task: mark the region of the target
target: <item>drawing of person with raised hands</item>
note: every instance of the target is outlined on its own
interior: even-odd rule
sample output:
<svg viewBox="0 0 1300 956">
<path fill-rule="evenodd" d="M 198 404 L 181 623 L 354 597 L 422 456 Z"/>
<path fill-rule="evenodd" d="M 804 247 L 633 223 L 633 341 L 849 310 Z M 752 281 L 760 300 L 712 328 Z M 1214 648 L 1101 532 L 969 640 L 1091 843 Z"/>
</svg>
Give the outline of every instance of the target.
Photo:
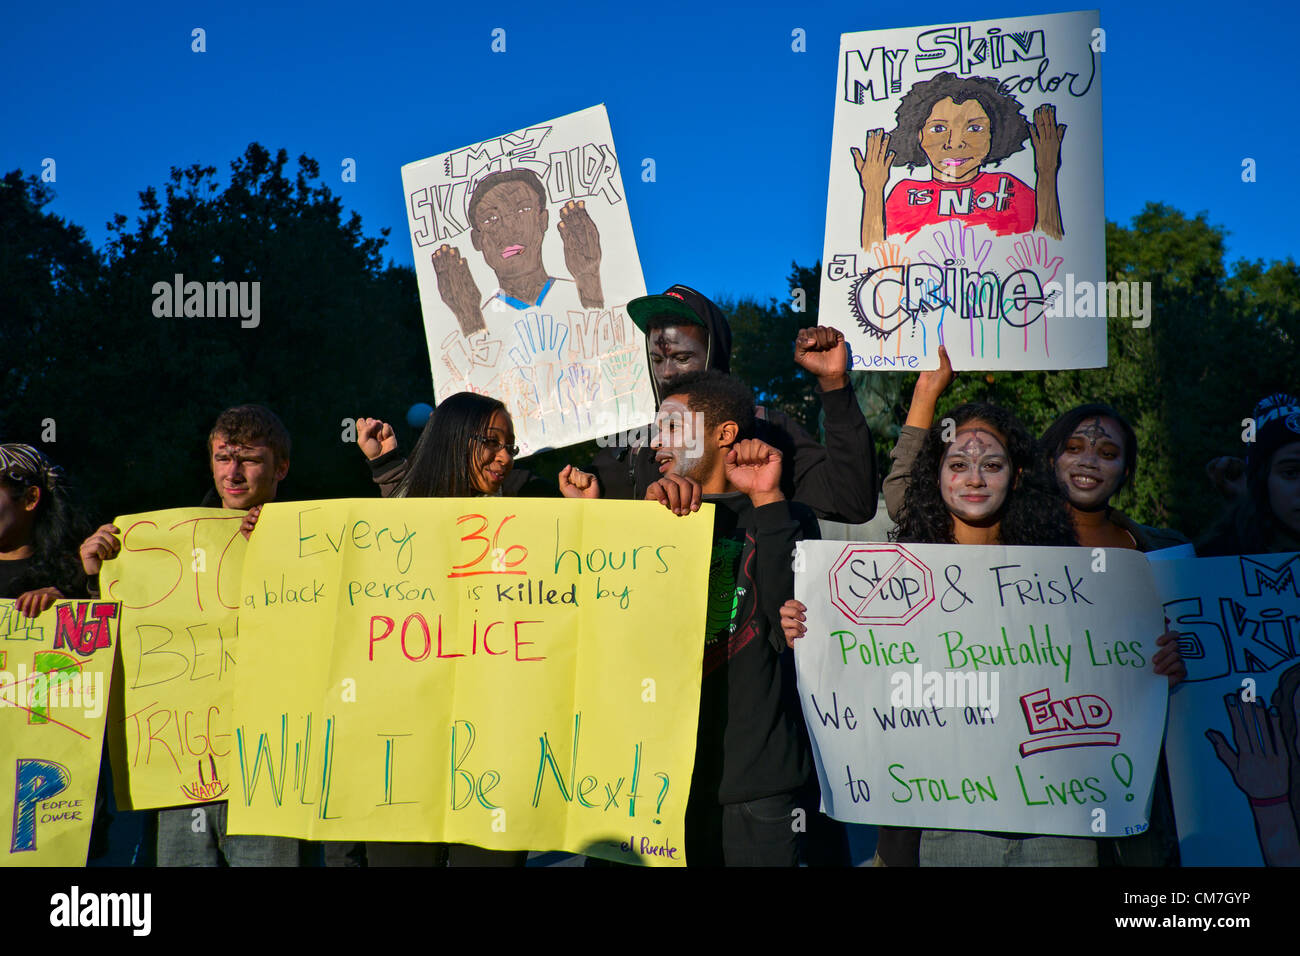
<svg viewBox="0 0 1300 956">
<path fill-rule="evenodd" d="M 986 225 L 998 236 L 1036 231 L 1057 239 L 1064 238 L 1057 187 L 1061 145 L 1066 126 L 1056 124 L 1055 107 L 1047 103 L 1035 110 L 1032 124 L 1025 119 L 1020 101 L 1002 90 L 997 79 L 943 73 L 915 84 L 899 103 L 896 128 L 888 134 L 882 129 L 869 130 L 863 150 L 850 148 L 863 192 L 861 238 L 863 250 L 896 234 L 909 238 L 923 228 L 955 219 L 968 226 Z M 1021 150 L 1027 137 L 1033 143 L 1036 177 L 1033 189 L 1012 174 L 985 170 Z M 927 163 L 931 168 L 930 180 L 903 179 L 885 196 L 891 167 L 905 165 L 910 170 Z"/>
<path fill-rule="evenodd" d="M 600 277 L 601 250 L 598 230 L 581 200 L 568 202 L 561 208 L 559 227 L 571 280 L 549 275 L 542 261 L 543 243 L 549 220 L 545 185 L 530 169 L 520 168 L 489 174 L 477 183 L 467 204 L 471 243 L 497 276 L 499 288 L 484 300 L 464 257 L 456 247 L 444 244 L 431 254 L 440 296 L 455 315 L 466 337 L 487 329 L 482 310 L 490 307 L 523 311 L 547 305 L 561 316 L 571 307 L 604 308 L 604 297 Z"/>
</svg>

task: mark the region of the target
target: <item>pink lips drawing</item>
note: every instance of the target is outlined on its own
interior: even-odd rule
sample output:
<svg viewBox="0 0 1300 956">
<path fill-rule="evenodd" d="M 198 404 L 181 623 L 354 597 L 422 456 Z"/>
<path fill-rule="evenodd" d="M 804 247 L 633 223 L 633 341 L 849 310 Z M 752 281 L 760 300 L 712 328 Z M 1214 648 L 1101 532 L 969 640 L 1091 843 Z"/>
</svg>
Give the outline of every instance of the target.
<svg viewBox="0 0 1300 956">
<path fill-rule="evenodd" d="M 506 248 L 502 250 L 501 257 L 504 258 L 508 258 L 516 255 L 520 253 L 524 250 L 524 246 L 517 244 L 506 247 Z"/>
<path fill-rule="evenodd" d="M 951 158 L 943 160 L 942 164 L 946 167 L 957 167 L 964 164 L 967 160 L 966 158 Z"/>
</svg>

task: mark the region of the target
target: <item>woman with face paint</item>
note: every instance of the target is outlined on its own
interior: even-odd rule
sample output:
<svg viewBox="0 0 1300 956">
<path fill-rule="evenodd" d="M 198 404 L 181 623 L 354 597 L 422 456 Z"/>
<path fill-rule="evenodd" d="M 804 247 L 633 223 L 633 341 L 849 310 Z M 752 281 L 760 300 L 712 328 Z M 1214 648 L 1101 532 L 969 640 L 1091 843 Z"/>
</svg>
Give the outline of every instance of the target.
<svg viewBox="0 0 1300 956">
<path fill-rule="evenodd" d="M 1269 705 L 1262 699 L 1244 703 L 1236 693 L 1224 698 L 1233 737 L 1230 743 L 1219 730 L 1207 730 L 1208 740 L 1251 806 L 1262 857 L 1269 866 L 1300 866 L 1300 664 L 1282 671 Z M 1200 557 L 1300 552 L 1300 397 L 1278 392 L 1260 401 L 1254 410 L 1255 436 L 1246 461 L 1246 492 L 1235 499 L 1196 547 Z"/>
</svg>

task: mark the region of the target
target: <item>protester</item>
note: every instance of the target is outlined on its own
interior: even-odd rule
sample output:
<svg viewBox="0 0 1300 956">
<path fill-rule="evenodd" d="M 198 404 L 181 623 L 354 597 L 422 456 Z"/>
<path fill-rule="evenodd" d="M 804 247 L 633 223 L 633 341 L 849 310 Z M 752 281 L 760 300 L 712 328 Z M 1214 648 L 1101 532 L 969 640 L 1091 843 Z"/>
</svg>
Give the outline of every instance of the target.
<svg viewBox="0 0 1300 956">
<path fill-rule="evenodd" d="M 1070 546 L 1078 542 L 1060 487 L 1035 452 L 1035 443 L 1023 425 L 1006 409 L 983 403 L 961 405 L 927 433 L 911 466 L 895 539 L 902 542 L 995 545 Z M 958 831 L 881 827 L 877 855 L 882 865 L 1097 865 L 1097 848 L 1094 840 L 1021 834 L 987 834 Z M 1153 669 L 1174 683 L 1185 674 L 1174 634 L 1163 634 L 1156 640 L 1161 649 L 1153 656 Z M 806 606 L 791 600 L 782 609 L 782 627 L 789 642 L 806 633 Z"/>
<path fill-rule="evenodd" d="M 417 442 L 408 461 L 400 457 L 392 427 L 379 419 L 359 418 L 357 424 L 358 446 L 370 461 L 373 475 L 385 497 L 468 497 L 497 496 L 595 498 L 599 491 L 594 476 L 568 466 L 559 474 L 560 489 L 520 469 L 522 480 L 515 478 L 514 460 L 518 452 L 511 417 L 500 400 L 462 391 L 440 401 Z M 529 851 L 498 851 L 470 845 L 406 842 L 369 842 L 365 851 L 370 866 L 524 866 Z"/>
<path fill-rule="evenodd" d="M 874 448 L 871 435 L 847 376 L 848 351 L 843 335 L 829 326 L 801 329 L 796 340 L 795 362 L 818 379 L 818 392 L 823 404 L 827 446 L 823 447 L 790 417 L 774 409 L 759 407 L 753 436 L 783 453 L 782 489 L 787 498 L 807 504 L 819 517 L 854 524 L 871 520 L 877 502 Z M 678 283 L 661 295 L 644 296 L 627 303 L 628 314 L 646 335 L 647 355 L 657 407 L 678 376 L 707 369 L 730 373 L 732 332 L 726 319 L 714 303 L 695 290 Z M 603 448 L 593 463 L 604 497 L 641 499 L 658 474 L 650 447 Z"/>
<path fill-rule="evenodd" d="M 782 601 L 793 594 L 792 554 L 797 541 L 819 536 L 811 510 L 787 499 L 781 487 L 782 456 L 775 448 L 749 437 L 754 431 L 754 407 L 747 387 L 716 370 L 679 377 L 665 393 L 652 452 L 664 477 L 650 485 L 645 496 L 679 515 L 690 514 L 706 501 L 715 505 L 696 758 L 686 816 L 686 854 L 690 865 L 794 866 L 798 863 L 797 793 L 809 777 L 810 762 L 790 657 L 785 655 L 778 614 Z M 702 418 L 703 435 L 686 436 L 680 424 L 696 413 Z M 701 442 L 692 449 L 688 436 Z"/>
<path fill-rule="evenodd" d="M 84 529 L 70 497 L 65 473 L 34 446 L 13 443 L 0 445 L 0 598 L 13 599 L 20 613 L 34 618 L 60 600 L 87 596 L 86 579 L 77 559 L 77 548 Z"/>
<path fill-rule="evenodd" d="M 222 509 L 249 510 L 240 529 L 247 534 L 263 504 L 275 500 L 280 483 L 289 472 L 291 444 L 289 433 L 276 414 L 260 405 L 238 405 L 220 413 L 208 437 L 209 462 L 213 480 L 204 504 L 219 502 Z M 227 801 L 165 809 L 158 812 L 157 865 L 168 867 L 217 867 L 224 863 L 230 866 L 298 866 L 300 841 L 285 837 L 227 834 Z M 83 571 L 89 576 L 99 575 L 103 562 L 116 556 L 121 548 L 120 529 L 107 523 L 84 541 L 80 549 Z M 194 827 L 196 809 L 204 813 L 204 827 Z"/>
<path fill-rule="evenodd" d="M 1197 544 L 1196 551 L 1199 557 L 1300 551 L 1300 399 L 1286 393 L 1276 393 L 1258 401 L 1254 413 L 1255 435 L 1246 460 L 1244 493 L 1233 498 L 1220 517 Z"/>
</svg>

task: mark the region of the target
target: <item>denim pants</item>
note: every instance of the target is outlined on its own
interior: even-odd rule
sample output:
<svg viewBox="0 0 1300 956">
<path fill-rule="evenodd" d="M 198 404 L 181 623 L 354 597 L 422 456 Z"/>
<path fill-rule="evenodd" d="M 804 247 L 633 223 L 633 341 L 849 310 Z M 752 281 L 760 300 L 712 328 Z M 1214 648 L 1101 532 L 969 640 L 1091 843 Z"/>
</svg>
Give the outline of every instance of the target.
<svg viewBox="0 0 1300 956">
<path fill-rule="evenodd" d="M 798 865 L 800 828 L 795 814 L 798 804 L 796 793 L 791 792 L 740 803 L 722 805 L 702 799 L 688 807 L 686 817 L 686 857 L 688 866 L 760 866 L 793 867 Z"/>
<path fill-rule="evenodd" d="M 222 856 L 230 867 L 297 867 L 299 863 L 299 840 L 291 838 L 259 835 L 227 835 L 227 801 L 166 809 L 158 812 L 157 865 L 161 867 L 217 867 Z"/>
<path fill-rule="evenodd" d="M 1098 865 L 1096 840 L 1086 838 L 1042 836 L 1025 839 L 1009 839 L 977 832 L 945 830 L 922 830 L 918 859 L 921 867 L 1046 867 L 1050 866 L 1093 867 Z"/>
</svg>

